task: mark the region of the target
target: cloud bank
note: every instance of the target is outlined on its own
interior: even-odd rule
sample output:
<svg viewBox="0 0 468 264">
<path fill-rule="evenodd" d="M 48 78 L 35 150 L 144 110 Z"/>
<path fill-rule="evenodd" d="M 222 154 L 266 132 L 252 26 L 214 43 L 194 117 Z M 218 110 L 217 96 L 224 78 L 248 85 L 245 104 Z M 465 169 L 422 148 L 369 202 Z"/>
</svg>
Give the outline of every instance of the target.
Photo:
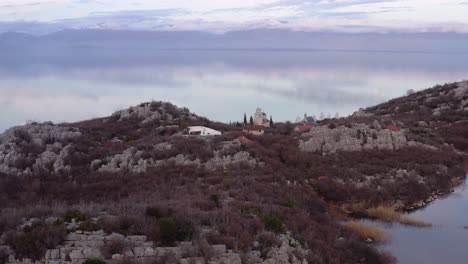
<svg viewBox="0 0 468 264">
<path fill-rule="evenodd" d="M 457 0 L 293 0 L 216 0 L 184 0 L 162 1 L 128 0 L 2 0 L 0 7 L 0 32 L 15 31 L 39 34 L 43 34 L 65 29 L 105 29 L 128 30 L 197 30 L 221 33 L 233 30 L 260 28 L 275 28 L 308 31 L 371 32 L 453 32 L 468 33 L 468 2 Z"/>
</svg>

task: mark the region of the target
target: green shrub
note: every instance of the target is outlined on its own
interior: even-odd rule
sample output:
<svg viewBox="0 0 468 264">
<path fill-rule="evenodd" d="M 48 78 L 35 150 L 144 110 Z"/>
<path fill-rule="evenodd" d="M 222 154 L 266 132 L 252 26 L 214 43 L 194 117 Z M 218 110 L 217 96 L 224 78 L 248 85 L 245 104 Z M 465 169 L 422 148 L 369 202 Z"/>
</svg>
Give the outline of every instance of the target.
<svg viewBox="0 0 468 264">
<path fill-rule="evenodd" d="M 106 262 L 101 259 L 97 258 L 91 258 L 87 259 L 84 263 L 83 261 L 83 264 L 105 264 Z"/>
<path fill-rule="evenodd" d="M 219 208 L 221 207 L 221 204 L 219 195 L 215 194 L 211 194 L 213 195 L 210 195 L 209 199 L 214 202 L 215 206 Z"/>
<path fill-rule="evenodd" d="M 98 230 L 102 229 L 106 234 L 114 233 L 118 233 L 124 235 L 142 235 L 145 227 L 145 219 L 140 217 L 132 216 L 127 216 L 123 215 L 118 217 L 112 216 L 105 216 L 99 218 L 96 225 Z"/>
<path fill-rule="evenodd" d="M 155 207 L 146 207 L 145 214 L 148 217 L 154 218 L 158 219 L 162 217 L 162 214 L 159 208 Z"/>
<path fill-rule="evenodd" d="M 417 135 L 424 137 L 429 136 L 433 135 L 432 134 L 430 129 L 424 128 L 410 128 L 409 131 L 414 134 Z"/>
<path fill-rule="evenodd" d="M 13 231 L 7 234 L 6 238 L 6 242 L 16 254 L 19 259 L 28 258 L 35 260 L 40 260 L 44 255 L 47 249 L 52 249 L 54 248 L 64 241 L 67 234 L 66 228 L 62 225 L 47 225 L 43 223 L 37 223 L 25 228 L 21 231 L 15 232 Z"/>
<path fill-rule="evenodd" d="M 85 220 L 80 223 L 77 229 L 79 230 L 86 231 L 95 231 L 99 230 L 99 229 L 98 225 L 91 220 Z"/>
<path fill-rule="evenodd" d="M 69 210 L 64 214 L 64 218 L 63 216 L 65 222 L 71 222 L 73 218 L 74 219 L 78 222 L 85 221 L 89 219 L 88 215 L 78 210 Z"/>
<path fill-rule="evenodd" d="M 185 224 L 177 223 L 171 219 L 162 219 L 159 223 L 159 242 L 164 246 L 173 246 L 176 241 L 187 241 L 192 239 L 193 233 L 193 227 L 189 224 Z"/>
<path fill-rule="evenodd" d="M 175 244 L 176 240 L 176 235 L 177 229 L 175 224 L 174 221 L 167 219 L 163 219 L 159 222 L 160 228 L 160 242 L 165 246 L 172 246 Z"/>
<path fill-rule="evenodd" d="M 7 263 L 8 258 L 9 254 L 7 252 L 4 248 L 0 248 L 0 264 L 4 264 Z"/>
<path fill-rule="evenodd" d="M 262 217 L 262 221 L 268 231 L 271 231 L 277 233 L 283 233 L 284 231 L 284 226 L 281 220 L 278 216 L 272 215 L 265 215 Z"/>
<path fill-rule="evenodd" d="M 294 208 L 298 205 L 297 204 L 295 201 L 291 200 L 286 200 L 288 201 L 279 203 L 280 205 L 290 208 Z"/>
<path fill-rule="evenodd" d="M 193 229 L 192 225 L 184 223 L 185 224 L 179 224 L 181 223 L 177 224 L 176 240 L 179 241 L 188 241 L 192 240 L 193 234 Z"/>
</svg>

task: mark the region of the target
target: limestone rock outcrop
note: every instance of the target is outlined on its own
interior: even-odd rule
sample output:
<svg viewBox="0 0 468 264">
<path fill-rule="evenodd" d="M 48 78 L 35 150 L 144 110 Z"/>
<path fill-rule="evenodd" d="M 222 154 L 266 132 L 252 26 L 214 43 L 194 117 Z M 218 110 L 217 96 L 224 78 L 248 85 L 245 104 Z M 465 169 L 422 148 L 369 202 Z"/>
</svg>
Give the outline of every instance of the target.
<svg viewBox="0 0 468 264">
<path fill-rule="evenodd" d="M 300 146 L 302 151 L 310 152 L 333 153 L 337 151 L 357 151 L 377 149 L 378 150 L 397 150 L 410 145 L 414 147 L 417 143 L 410 143 L 403 132 L 399 131 L 394 131 L 387 129 L 375 129 L 363 124 L 358 124 L 350 127 L 341 126 L 333 129 L 326 126 L 316 127 L 309 132 L 301 135 Z"/>
<path fill-rule="evenodd" d="M 127 119 L 134 118 L 141 120 L 141 125 L 150 124 L 151 122 L 160 120 L 171 121 L 176 119 L 183 118 L 189 120 L 194 120 L 198 118 L 196 115 L 191 113 L 188 109 L 176 107 L 176 106 L 166 102 L 154 102 L 143 103 L 137 106 L 133 106 L 127 109 L 121 110 L 116 112 L 112 114 L 112 118 L 122 121 Z"/>
<path fill-rule="evenodd" d="M 255 159 L 247 152 L 241 150 L 239 139 L 231 141 L 223 142 L 219 150 L 213 150 L 213 157 L 203 162 L 198 158 L 192 158 L 183 154 L 178 154 L 172 157 L 165 159 L 157 160 L 145 157 L 144 152 L 133 147 L 128 148 L 124 152 L 108 157 L 103 160 L 95 160 L 91 162 L 90 169 L 94 171 L 96 170 L 102 172 L 112 172 L 129 171 L 135 173 L 144 173 L 150 168 L 173 163 L 179 166 L 191 166 L 202 167 L 208 170 L 222 169 L 232 165 L 245 164 L 252 167 L 263 164 Z M 165 151 L 169 150 L 173 147 L 170 143 L 165 142 L 154 145 L 154 151 Z"/>
<path fill-rule="evenodd" d="M 62 143 L 82 136 L 82 133 L 76 128 L 62 126 L 49 123 L 34 123 L 23 126 L 14 127 L 5 131 L 4 133 L 0 134 L 0 172 L 8 175 L 23 176 L 28 176 L 43 171 L 56 174 L 64 174 L 71 170 L 71 166 L 65 165 L 65 158 L 72 153 L 72 145 Z"/>
</svg>

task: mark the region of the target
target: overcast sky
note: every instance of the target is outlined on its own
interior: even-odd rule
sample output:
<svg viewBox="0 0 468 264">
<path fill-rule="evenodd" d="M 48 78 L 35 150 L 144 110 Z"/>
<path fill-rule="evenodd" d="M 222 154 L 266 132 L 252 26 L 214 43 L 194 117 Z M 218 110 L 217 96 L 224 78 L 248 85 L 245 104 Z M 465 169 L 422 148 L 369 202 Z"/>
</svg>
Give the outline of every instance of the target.
<svg viewBox="0 0 468 264">
<path fill-rule="evenodd" d="M 444 32 L 450 31 L 468 33 L 468 0 L 269 0 L 73 0 L 0 0 L 0 32 L 9 31 L 22 31 L 41 34 L 66 28 L 95 28 L 153 30 L 201 30 L 213 32 L 224 32 L 232 30 L 259 28 L 286 28 L 296 30 L 361 32 L 366 31 L 379 32 L 398 31 L 423 32 L 427 31 Z"/>
</svg>

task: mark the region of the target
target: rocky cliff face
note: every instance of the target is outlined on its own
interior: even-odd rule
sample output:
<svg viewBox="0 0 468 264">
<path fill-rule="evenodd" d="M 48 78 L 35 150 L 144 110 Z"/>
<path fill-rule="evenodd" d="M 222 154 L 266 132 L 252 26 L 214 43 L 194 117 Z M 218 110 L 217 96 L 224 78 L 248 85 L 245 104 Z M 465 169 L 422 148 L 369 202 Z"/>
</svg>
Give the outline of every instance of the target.
<svg viewBox="0 0 468 264">
<path fill-rule="evenodd" d="M 332 128 L 325 126 L 318 127 L 313 129 L 309 132 L 301 135 L 300 146 L 301 150 L 311 152 L 333 153 L 337 151 L 351 151 L 374 150 L 397 150 L 409 146 L 423 146 L 423 144 L 416 142 L 408 141 L 404 133 L 400 131 L 393 131 L 388 129 L 374 128 L 364 124 L 356 124 L 351 127 L 339 126 L 341 127 Z M 425 146 L 429 148 L 435 148 L 430 146 Z"/>
</svg>

